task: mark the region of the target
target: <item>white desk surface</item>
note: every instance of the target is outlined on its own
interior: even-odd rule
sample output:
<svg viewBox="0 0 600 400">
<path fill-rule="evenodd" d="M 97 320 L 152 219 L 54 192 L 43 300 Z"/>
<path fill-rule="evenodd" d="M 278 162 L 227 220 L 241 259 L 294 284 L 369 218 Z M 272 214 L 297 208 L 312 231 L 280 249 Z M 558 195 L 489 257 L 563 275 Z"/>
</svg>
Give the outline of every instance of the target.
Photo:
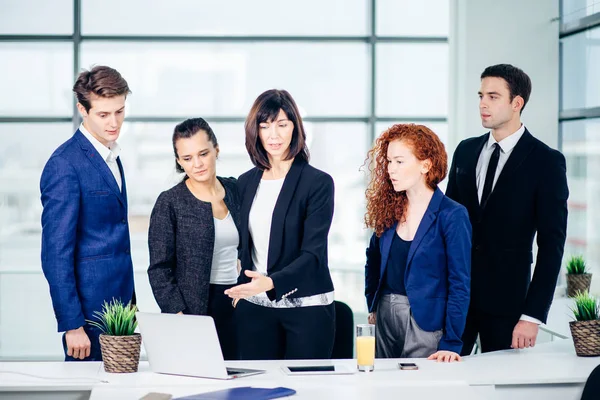
<svg viewBox="0 0 600 400">
<path fill-rule="evenodd" d="M 93 390 L 92 399 L 119 400 L 118 393 L 129 393 L 129 398 L 138 398 L 151 391 L 164 392 L 179 395 L 191 394 L 239 386 L 272 387 L 283 386 L 302 391 L 300 398 L 332 398 L 334 391 L 338 399 L 341 392 L 347 394 L 344 398 L 368 399 L 381 391 L 388 393 L 401 388 L 404 395 L 412 391 L 424 394 L 428 391 L 443 391 L 457 394 L 474 386 L 561 384 L 584 383 L 594 367 L 600 364 L 600 357 L 586 358 L 576 356 L 571 339 L 566 339 L 540 345 L 532 349 L 520 350 L 510 350 L 467 357 L 460 363 L 438 363 L 424 359 L 402 360 L 415 362 L 419 367 L 419 371 L 402 371 L 397 368 L 398 360 L 386 359 L 376 360 L 375 371 L 371 373 L 357 373 L 352 375 L 288 376 L 281 371 L 281 365 L 313 365 L 344 364 L 354 368 L 356 360 L 284 361 L 241 361 L 228 363 L 227 365 L 268 370 L 265 374 L 226 381 L 159 374 L 152 373 L 147 362 L 140 363 L 139 372 L 134 374 L 110 374 L 105 372 L 100 362 L 78 363 L 50 362 L 5 362 L 0 364 L 0 391 L 72 391 Z M 27 373 L 45 378 L 13 374 L 6 371 Z"/>
<path fill-rule="evenodd" d="M 330 386 L 301 386 L 295 383 L 288 385 L 297 391 L 296 395 L 286 397 L 295 400 L 332 400 L 336 399 L 353 400 L 376 400 L 406 398 L 412 398 L 421 400 L 432 399 L 457 400 L 479 400 L 483 398 L 491 398 L 491 396 L 480 397 L 481 393 L 493 393 L 489 391 L 474 392 L 473 388 L 467 385 L 448 385 L 431 387 L 423 386 L 408 386 L 400 388 L 388 386 Z M 89 400 L 127 400 L 138 399 L 150 392 L 166 393 L 171 394 L 174 398 L 224 389 L 223 387 L 193 386 L 178 387 L 174 386 L 170 387 L 158 386 L 160 387 L 132 388 L 95 387 Z"/>
<path fill-rule="evenodd" d="M 0 392 L 15 391 L 55 391 L 64 390 L 68 391 L 89 390 L 96 384 L 102 383 L 99 374 L 103 369 L 102 362 L 0 362 Z"/>
</svg>

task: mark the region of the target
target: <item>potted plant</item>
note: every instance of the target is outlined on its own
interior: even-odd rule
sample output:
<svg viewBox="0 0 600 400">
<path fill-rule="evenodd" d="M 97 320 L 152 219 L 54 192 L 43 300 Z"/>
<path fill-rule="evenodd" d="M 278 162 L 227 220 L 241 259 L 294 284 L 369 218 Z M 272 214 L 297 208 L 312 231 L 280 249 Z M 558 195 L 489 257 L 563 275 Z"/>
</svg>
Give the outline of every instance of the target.
<svg viewBox="0 0 600 400">
<path fill-rule="evenodd" d="M 573 256 L 568 260 L 566 268 L 567 270 L 567 293 L 568 297 L 574 297 L 579 292 L 589 292 L 591 282 L 592 274 L 587 272 L 586 264 L 584 258 L 581 256 Z"/>
<path fill-rule="evenodd" d="M 570 328 L 577 356 L 600 356 L 600 302 L 598 299 L 586 292 L 579 292 L 574 298 L 575 303 L 572 309 L 575 321 L 569 321 Z"/>
<path fill-rule="evenodd" d="M 114 299 L 109 303 L 105 301 L 102 307 L 102 311 L 94 311 L 96 321 L 86 321 L 91 325 L 100 329 L 102 333 L 99 338 L 104 366 L 105 372 L 120 373 L 137 372 L 139 363 L 141 343 L 141 335 L 134 332 L 137 326 L 137 322 L 135 316 L 137 309 L 136 305 L 124 304 L 119 300 Z"/>
</svg>

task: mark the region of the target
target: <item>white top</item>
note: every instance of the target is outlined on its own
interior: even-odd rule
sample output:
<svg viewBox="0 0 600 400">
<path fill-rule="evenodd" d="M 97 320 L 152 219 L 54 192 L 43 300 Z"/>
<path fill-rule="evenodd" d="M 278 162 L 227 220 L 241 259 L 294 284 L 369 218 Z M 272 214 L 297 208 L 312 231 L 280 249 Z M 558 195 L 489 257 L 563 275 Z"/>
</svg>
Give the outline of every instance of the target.
<svg viewBox="0 0 600 400">
<path fill-rule="evenodd" d="M 86 129 L 82 123 L 79 128 L 79 129 L 83 134 L 91 143 L 104 160 L 111 171 L 120 190 L 122 190 L 122 180 L 119 168 L 116 159 L 120 156 L 121 149 L 117 142 L 113 142 L 113 144 L 111 148 L 106 147 L 99 141 Z"/>
<path fill-rule="evenodd" d="M 526 127 L 522 124 L 520 128 L 516 132 L 505 138 L 498 143 L 490 132 L 488 141 L 482 150 L 480 154 L 476 168 L 476 180 L 478 192 L 478 198 L 481 203 L 482 196 L 488 167 L 494 148 L 494 144 L 497 143 L 500 147 L 500 154 L 492 186 L 492 191 L 504 166 L 517 143 L 523 135 Z"/>
<path fill-rule="evenodd" d="M 496 142 L 500 147 L 500 154 L 492 186 L 492 192 L 503 168 L 512 152 L 525 131 L 525 126 L 521 123 L 521 127 L 514 133 L 505 138 L 498 143 L 490 132 L 488 141 L 482 150 L 480 154 L 476 168 L 476 181 L 478 192 L 478 198 L 480 202 L 482 197 L 488 166 L 494 149 L 494 145 Z M 538 325 L 543 323 L 540 320 L 523 314 L 520 319 L 525 321 L 537 323 Z"/>
<path fill-rule="evenodd" d="M 239 242 L 238 232 L 230 212 L 223 220 L 213 217 L 214 221 L 215 238 L 210 279 L 211 284 L 229 285 L 237 283 L 238 276 L 237 269 L 237 249 Z"/>
<path fill-rule="evenodd" d="M 251 236 L 253 244 L 252 249 L 252 261 L 257 272 L 267 275 L 267 266 L 270 236 L 272 217 L 278 197 L 284 182 L 284 178 L 274 180 L 261 180 L 257 189 L 249 214 L 249 232 Z"/>
</svg>

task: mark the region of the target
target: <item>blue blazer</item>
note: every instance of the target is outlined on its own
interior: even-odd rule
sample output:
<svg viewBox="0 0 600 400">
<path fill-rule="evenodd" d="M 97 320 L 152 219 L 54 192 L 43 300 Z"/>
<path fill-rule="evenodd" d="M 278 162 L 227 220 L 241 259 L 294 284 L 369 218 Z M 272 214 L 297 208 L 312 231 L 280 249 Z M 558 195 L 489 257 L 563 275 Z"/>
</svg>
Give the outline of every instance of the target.
<svg viewBox="0 0 600 400">
<path fill-rule="evenodd" d="M 471 226 L 467 210 L 461 205 L 447 197 L 439 189 L 436 189 L 415 235 L 409 251 L 405 276 L 405 286 L 413 317 L 420 328 L 430 332 L 443 329 L 443 335 L 438 350 L 448 350 L 460 353 L 462 346 L 461 336 L 464 330 L 470 298 L 471 232 Z M 396 229 L 397 223 L 382 233 L 380 238 L 373 234 L 366 254 L 367 258 L 365 269 L 366 285 L 365 293 L 369 312 L 376 311 L 382 287 L 382 279 L 386 269 L 392 241 Z"/>
<path fill-rule="evenodd" d="M 93 319 L 93 311 L 99 311 L 105 300 L 119 299 L 126 303 L 132 300 L 134 286 L 128 222 L 126 186 L 121 161 L 116 158 L 123 179 L 121 192 L 107 164 L 85 136 L 78 129 L 74 135 L 56 150 L 45 165 L 41 178 L 40 186 L 43 209 L 42 216 L 42 250 L 41 254 L 42 268 L 49 285 L 54 311 L 57 319 L 59 332 L 78 328 L 85 325 L 85 319 Z"/>
</svg>

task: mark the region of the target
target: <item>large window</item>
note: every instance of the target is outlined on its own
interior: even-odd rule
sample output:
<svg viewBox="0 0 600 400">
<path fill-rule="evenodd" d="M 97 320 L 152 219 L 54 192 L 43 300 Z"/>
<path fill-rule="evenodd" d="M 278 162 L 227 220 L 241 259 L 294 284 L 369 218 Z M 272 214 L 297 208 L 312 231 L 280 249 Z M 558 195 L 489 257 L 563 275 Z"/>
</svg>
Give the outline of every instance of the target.
<svg viewBox="0 0 600 400">
<path fill-rule="evenodd" d="M 583 0 L 562 0 L 562 18 L 560 48 L 561 52 L 561 79 L 560 130 L 561 148 L 567 160 L 567 173 L 570 192 L 568 205 L 569 209 L 567 240 L 565 251 L 565 260 L 572 255 L 583 255 L 595 276 L 600 275 L 600 232 L 597 228 L 600 224 L 600 178 L 597 172 L 600 168 L 600 67 L 600 6 L 597 1 Z M 600 295 L 600 281 L 594 280 L 592 284 L 592 292 Z"/>
<path fill-rule="evenodd" d="M 257 95 L 270 88 L 285 88 L 295 97 L 305 120 L 313 165 L 333 175 L 336 187 L 335 215 L 329 238 L 329 262 L 336 290 L 336 298 L 351 305 L 358 322 L 366 317 L 363 270 L 369 234 L 363 225 L 366 176 L 359 170 L 374 137 L 394 122 L 418 122 L 430 125 L 445 141 L 447 134 L 449 0 L 419 1 L 376 0 L 308 0 L 299 2 L 228 0 L 209 2 L 196 1 L 118 0 L 4 0 L 0 18 L 0 158 L 0 359 L 61 359 L 62 351 L 47 286 L 40 267 L 40 204 L 39 180 L 42 169 L 53 150 L 72 135 L 80 120 L 75 111 L 71 89 L 77 73 L 94 65 L 108 65 L 122 72 L 133 92 L 127 101 L 127 117 L 119 139 L 128 187 L 130 224 L 138 303 L 145 311 L 158 311 L 145 274 L 148 264 L 147 233 L 150 212 L 159 193 L 177 182 L 170 139 L 174 125 L 187 117 L 202 116 L 213 126 L 221 147 L 218 174 L 236 177 L 251 167 L 244 145 L 243 120 Z"/>
</svg>

